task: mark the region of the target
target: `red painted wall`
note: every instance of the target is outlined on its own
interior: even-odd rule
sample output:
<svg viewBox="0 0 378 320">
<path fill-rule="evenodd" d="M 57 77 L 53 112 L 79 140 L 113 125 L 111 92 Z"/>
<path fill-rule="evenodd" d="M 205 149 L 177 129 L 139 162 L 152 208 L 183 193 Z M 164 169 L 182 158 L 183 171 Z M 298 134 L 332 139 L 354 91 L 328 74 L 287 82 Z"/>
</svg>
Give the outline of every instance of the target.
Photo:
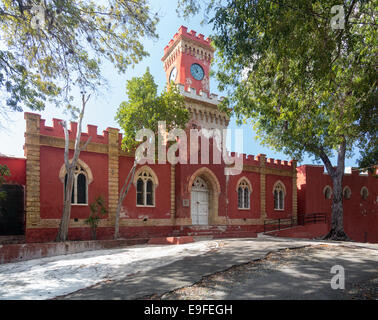
<svg viewBox="0 0 378 320">
<path fill-rule="evenodd" d="M 261 215 L 261 207 L 260 198 L 261 190 L 259 173 L 246 171 L 239 175 L 226 178 L 224 172 L 225 164 L 216 165 L 184 165 L 178 164 L 175 168 L 175 182 L 176 218 L 191 218 L 190 206 L 183 207 L 183 199 L 191 200 L 188 185 L 194 173 L 204 166 L 211 170 L 218 180 L 220 187 L 220 193 L 218 197 L 218 216 L 233 219 L 258 219 Z M 378 242 L 377 179 L 371 176 L 361 176 L 356 171 L 352 174 L 344 176 L 344 186 L 348 185 L 353 193 L 351 199 L 344 201 L 344 220 L 345 230 L 352 239 L 360 241 Z M 161 165 L 149 165 L 158 178 L 158 185 L 155 190 L 155 207 L 136 207 L 136 187 L 132 185 L 123 203 L 121 219 L 140 219 L 142 227 L 121 227 L 121 236 L 134 237 L 169 236 L 176 227 L 171 226 L 163 227 L 147 226 L 148 219 L 169 219 L 171 214 L 171 164 Z M 40 153 L 40 183 L 41 219 L 61 219 L 63 196 L 63 184 L 59 178 L 59 173 L 64 161 L 63 149 L 41 146 Z M 323 190 L 326 185 L 333 186 L 330 177 L 318 166 L 302 166 L 297 168 L 298 214 L 321 212 L 331 213 L 331 200 L 325 199 Z M 266 174 L 266 211 L 268 219 L 286 218 L 292 215 L 292 201 L 293 193 L 292 178 Z M 80 159 L 88 165 L 92 172 L 93 180 L 88 189 L 89 203 L 93 202 L 96 196 L 102 195 L 108 201 L 108 155 L 82 151 Z M 1 157 L 0 162 L 9 166 L 12 176 L 9 182 L 25 184 L 25 159 Z M 241 210 L 237 208 L 237 183 L 241 177 L 246 177 L 252 185 L 252 191 L 249 210 Z M 56 235 L 57 229 L 28 229 L 26 233 L 27 241 L 53 241 Z M 279 180 L 285 185 L 286 193 L 284 210 L 280 211 L 274 209 L 273 185 Z M 133 163 L 133 157 L 119 157 L 119 187 L 121 187 Z M 53 127 L 44 127 L 44 120 L 41 120 L 41 134 L 62 137 L 63 133 L 58 120 L 54 118 Z M 70 228 L 69 235 L 71 240 L 90 239 L 90 228 Z M 82 206 L 72 205 L 71 219 L 86 219 L 90 212 L 88 205 Z M 292 163 L 267 158 L 266 167 L 292 171 Z M 83 134 L 84 140 L 90 133 L 98 143 L 108 143 L 107 131 L 102 135 L 98 135 L 96 126 L 88 126 L 88 133 Z M 98 228 L 98 239 L 110 239 L 113 234 L 113 228 Z M 258 167 L 261 157 L 247 156 L 243 155 L 243 164 Z M 369 199 L 363 200 L 359 192 L 364 185 L 369 191 Z M 245 226 L 248 230 L 258 230 L 253 226 Z M 72 123 L 72 136 L 76 129 L 76 125 Z M 210 159 L 212 159 L 212 148 L 210 143 Z"/>
<path fill-rule="evenodd" d="M 228 189 L 228 217 L 236 219 L 259 219 L 261 214 L 260 183 L 260 176 L 258 173 L 250 172 L 243 172 L 242 174 L 234 176 L 230 176 L 227 187 Z M 250 195 L 250 209 L 248 210 L 238 208 L 238 196 L 237 191 L 239 179 L 243 177 L 247 178 L 251 184 L 252 189 L 252 193 Z"/>
<path fill-rule="evenodd" d="M 40 150 L 40 189 L 41 219 L 60 219 L 62 214 L 64 192 L 63 190 L 64 186 L 59 177 L 60 168 L 64 165 L 64 149 L 42 146 Z M 102 195 L 107 203 L 108 195 L 108 159 L 107 155 L 85 152 L 80 152 L 80 159 L 88 165 L 93 175 L 93 180 L 88 187 L 88 203 L 94 203 L 95 197 Z M 72 205 L 71 210 L 71 218 L 85 219 L 89 217 L 90 211 L 88 205 Z M 73 153 L 71 150 L 69 157 L 73 158 Z"/>
<path fill-rule="evenodd" d="M 266 208 L 267 218 L 270 219 L 288 218 L 293 215 L 292 204 L 292 199 L 293 195 L 292 178 L 290 177 L 267 175 L 266 178 Z M 284 185 L 286 190 L 286 194 L 284 198 L 284 210 L 274 210 L 274 198 L 273 189 L 274 185 L 277 181 L 281 181 Z"/>
<path fill-rule="evenodd" d="M 344 228 L 349 237 L 356 241 L 378 242 L 378 205 L 377 201 L 378 191 L 378 179 L 370 174 L 361 176 L 358 171 L 352 171 L 352 174 L 345 174 L 343 178 L 343 188 L 349 186 L 352 193 L 350 199 L 343 199 L 344 219 Z M 299 213 L 317 213 L 321 212 L 328 213 L 329 219 L 331 216 L 331 211 L 332 199 L 325 199 L 323 192 L 324 187 L 328 185 L 332 188 L 332 182 L 330 176 L 324 173 L 323 166 L 318 166 L 304 165 L 297 168 L 298 178 L 297 182 L 298 192 L 298 199 L 300 199 Z M 365 200 L 361 197 L 361 189 L 363 186 L 367 187 L 369 192 L 369 197 Z"/>
<path fill-rule="evenodd" d="M 2 156 L 0 156 L 0 163 L 1 165 L 5 165 L 9 168 L 11 175 L 12 176 L 6 177 L 6 183 L 11 184 L 19 184 L 24 186 L 26 183 L 26 159 L 21 158 L 17 158 Z"/>
<path fill-rule="evenodd" d="M 176 218 L 190 218 L 191 214 L 190 207 L 183 207 L 183 199 L 191 200 L 188 186 L 190 180 L 198 169 L 206 167 L 215 175 L 220 186 L 220 193 L 218 197 L 218 216 L 233 219 L 257 219 L 261 217 L 260 180 L 260 174 L 255 172 L 244 172 L 239 175 L 226 177 L 224 173 L 225 164 L 216 164 L 205 165 L 183 165 L 179 164 L 175 166 Z M 155 190 L 155 207 L 136 207 L 136 188 L 133 183 L 123 203 L 121 214 L 121 219 L 139 219 L 142 226 L 138 227 L 120 227 L 121 236 L 130 238 L 135 237 L 170 236 L 176 227 L 172 226 L 159 227 L 155 226 L 147 226 L 149 219 L 171 219 L 171 166 L 168 162 L 166 165 L 149 165 L 156 175 L 158 180 L 158 185 Z M 41 219 L 61 219 L 63 199 L 63 184 L 58 175 L 64 163 L 64 150 L 60 148 L 41 146 L 40 153 L 40 179 Z M 291 215 L 292 197 L 292 179 L 267 175 L 266 192 L 266 205 L 268 217 L 273 218 L 285 217 Z M 96 196 L 101 195 L 108 200 L 108 155 L 89 152 L 81 152 L 80 159 L 87 164 L 93 174 L 93 182 L 88 186 L 89 203 L 93 202 Z M 241 210 L 237 208 L 237 184 L 241 177 L 246 177 L 252 185 L 252 191 L 249 210 Z M 273 208 L 273 184 L 280 179 L 286 186 L 285 210 L 277 213 Z M 47 241 L 54 241 L 58 229 L 47 229 L 27 229 L 26 236 L 28 242 Z M 134 158 L 123 156 L 119 158 L 119 188 L 121 188 L 132 166 Z M 85 240 L 91 237 L 89 227 L 74 227 L 69 230 L 69 240 Z M 90 213 L 89 206 L 85 205 L 72 205 L 71 219 L 86 219 Z M 54 119 L 54 127 L 44 127 L 44 120 L 41 120 L 41 133 L 62 137 L 63 132 L 60 127 L 59 120 Z M 97 239 L 112 239 L 114 228 L 97 228 Z M 286 162 L 274 161 L 270 158 L 265 166 L 284 169 L 290 171 L 293 167 Z M 260 166 L 260 157 L 242 155 L 244 164 L 252 166 Z M 250 231 L 254 232 L 262 228 L 254 226 L 232 226 L 229 231 L 236 230 Z M 94 126 L 88 126 L 99 141 L 107 142 L 106 131 L 103 136 L 98 136 Z M 210 144 L 210 160 L 213 152 L 212 144 Z M 138 165 L 136 175 L 142 166 Z M 73 133 L 76 126 L 72 123 Z M 72 150 L 69 158 L 73 156 Z M 236 156 L 232 152 L 230 156 Z"/>
<path fill-rule="evenodd" d="M 162 165 L 154 164 L 156 165 L 148 165 L 155 173 L 158 179 L 158 185 L 155 190 L 155 207 L 136 207 L 136 186 L 132 184 L 124 200 L 121 214 L 121 218 L 125 219 L 129 218 L 134 219 L 152 219 L 170 219 L 170 196 L 171 190 L 170 188 L 171 172 L 170 164 Z M 119 164 L 119 189 L 123 186 L 125 180 L 133 164 L 134 159 L 129 157 L 120 157 Z M 136 173 L 142 167 L 142 165 L 138 165 L 136 169 Z"/>
</svg>

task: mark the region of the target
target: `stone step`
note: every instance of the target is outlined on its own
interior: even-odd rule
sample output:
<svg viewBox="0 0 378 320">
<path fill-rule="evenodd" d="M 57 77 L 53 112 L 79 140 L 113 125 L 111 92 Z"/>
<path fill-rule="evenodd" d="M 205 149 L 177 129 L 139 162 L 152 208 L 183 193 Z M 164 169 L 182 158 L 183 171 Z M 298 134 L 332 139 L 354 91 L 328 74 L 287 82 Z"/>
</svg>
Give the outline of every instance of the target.
<svg viewBox="0 0 378 320">
<path fill-rule="evenodd" d="M 194 242 L 194 241 L 193 237 L 189 236 L 185 236 L 181 237 L 163 237 L 151 238 L 148 242 L 148 244 L 182 244 Z"/>
<path fill-rule="evenodd" d="M 193 236 L 195 242 L 196 241 L 205 241 L 212 240 L 213 238 L 213 236 L 211 235 L 207 236 Z"/>
<path fill-rule="evenodd" d="M 253 232 L 245 231 L 243 232 L 225 232 L 221 234 L 214 235 L 214 239 L 219 238 L 217 239 L 224 238 L 257 238 L 257 233 Z"/>
<path fill-rule="evenodd" d="M 248 231 L 232 230 L 222 231 L 216 230 L 218 231 L 212 231 L 204 230 L 200 232 L 199 231 L 193 232 L 187 232 L 186 235 L 195 237 L 196 238 L 206 238 L 210 239 L 221 238 L 245 238 L 249 237 L 254 238 L 258 237 L 256 232 Z"/>
</svg>

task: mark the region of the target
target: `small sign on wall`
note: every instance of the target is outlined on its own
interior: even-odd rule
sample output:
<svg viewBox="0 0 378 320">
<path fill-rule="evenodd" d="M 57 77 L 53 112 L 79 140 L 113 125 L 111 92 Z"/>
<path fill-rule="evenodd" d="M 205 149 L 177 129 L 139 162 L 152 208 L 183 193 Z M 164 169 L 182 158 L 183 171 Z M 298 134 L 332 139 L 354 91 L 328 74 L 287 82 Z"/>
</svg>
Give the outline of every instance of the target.
<svg viewBox="0 0 378 320">
<path fill-rule="evenodd" d="M 190 204 L 189 199 L 183 199 L 183 207 L 189 207 Z"/>
</svg>

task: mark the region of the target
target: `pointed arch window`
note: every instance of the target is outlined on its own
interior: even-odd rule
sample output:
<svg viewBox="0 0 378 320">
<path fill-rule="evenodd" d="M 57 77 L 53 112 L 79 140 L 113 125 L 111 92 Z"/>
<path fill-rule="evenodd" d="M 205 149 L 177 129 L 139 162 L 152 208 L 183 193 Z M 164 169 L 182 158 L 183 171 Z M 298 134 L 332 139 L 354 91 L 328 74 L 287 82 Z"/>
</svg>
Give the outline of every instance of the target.
<svg viewBox="0 0 378 320">
<path fill-rule="evenodd" d="M 87 205 L 88 203 L 88 175 L 86 171 L 80 163 L 77 163 L 74 173 L 73 190 L 72 188 L 71 204 L 76 204 Z M 67 183 L 68 176 L 66 172 L 64 179 L 64 190 L 65 190 Z"/>
<path fill-rule="evenodd" d="M 249 182 L 245 179 L 241 179 L 238 184 L 237 188 L 238 200 L 238 209 L 250 209 L 250 201 L 251 187 Z"/>
<path fill-rule="evenodd" d="M 142 206 L 151 207 L 155 206 L 155 190 L 157 183 L 155 176 L 150 170 L 140 170 L 136 175 L 136 193 L 137 197 L 136 202 L 137 206 Z"/>
<path fill-rule="evenodd" d="M 284 187 L 283 183 L 279 181 L 280 182 L 276 182 L 273 189 L 274 201 L 274 209 L 277 210 L 284 210 L 284 200 L 286 193 L 285 187 Z"/>
</svg>

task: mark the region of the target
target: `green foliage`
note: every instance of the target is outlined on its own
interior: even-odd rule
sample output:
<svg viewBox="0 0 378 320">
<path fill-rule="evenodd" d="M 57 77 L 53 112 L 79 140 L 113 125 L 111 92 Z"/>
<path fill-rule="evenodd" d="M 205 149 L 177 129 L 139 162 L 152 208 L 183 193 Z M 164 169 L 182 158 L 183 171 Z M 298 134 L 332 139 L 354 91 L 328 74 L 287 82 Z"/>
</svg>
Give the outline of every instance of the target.
<svg viewBox="0 0 378 320">
<path fill-rule="evenodd" d="M 239 121 L 251 121 L 259 137 L 264 144 L 300 160 L 306 152 L 318 158 L 328 159 L 342 144 L 346 144 L 347 155 L 351 155 L 353 148 L 367 132 L 372 132 L 377 119 L 376 108 L 372 108 L 373 97 L 377 92 L 377 75 L 378 39 L 375 18 L 377 1 L 296 0 L 272 1 L 227 0 L 215 7 L 215 14 L 212 20 L 217 35 L 212 38 L 218 51 L 220 71 L 217 75 L 221 89 L 227 90 L 228 98 L 223 105 L 232 108 Z M 335 14 L 331 12 L 332 6 L 342 4 L 345 11 L 345 28 L 332 30 L 331 19 Z M 370 134 L 376 140 L 376 134 Z"/>
<path fill-rule="evenodd" d="M 180 93 L 178 89 L 173 83 L 169 86 L 168 90 L 164 90 L 159 96 L 157 92 L 157 86 L 153 78 L 148 69 L 142 77 L 135 77 L 128 81 L 126 87 L 126 92 L 128 96 L 128 101 L 121 103 L 118 109 L 116 117 L 117 122 L 123 130 L 124 134 L 122 144 L 123 148 L 131 152 L 140 142 L 135 141 L 135 136 L 137 131 L 144 128 L 152 130 L 156 135 L 158 132 L 158 121 L 166 121 L 166 127 L 168 131 L 174 128 L 184 128 L 189 120 L 189 112 L 185 107 L 184 98 Z"/>
<path fill-rule="evenodd" d="M 1 165 L 0 163 L 0 189 L 2 185 L 6 180 L 5 177 L 11 175 L 9 168 L 5 165 Z M 5 191 L 0 191 L 0 200 L 2 200 L 6 199 L 6 195 Z"/>
<path fill-rule="evenodd" d="M 205 0 L 207 1 L 201 0 L 202 1 L 196 0 L 178 0 L 178 4 L 176 10 L 178 16 L 188 19 L 192 16 L 197 14 L 201 12 L 202 10 L 204 13 L 204 18 L 202 22 L 200 23 L 203 24 L 209 22 L 209 14 L 211 14 L 213 10 L 221 5 L 222 1 L 223 0 Z"/>
<path fill-rule="evenodd" d="M 90 215 L 85 221 L 85 223 L 89 225 L 91 228 L 95 239 L 96 231 L 97 227 L 101 217 L 107 214 L 106 206 L 104 198 L 101 196 L 97 196 L 99 197 L 96 197 L 94 202 L 90 204 L 90 211 L 91 211 Z"/>
<path fill-rule="evenodd" d="M 374 168 L 378 165 L 378 103 L 378 96 L 377 91 L 369 103 L 368 103 L 364 109 L 361 109 L 361 113 L 365 113 L 360 122 L 361 134 L 358 144 L 360 151 L 361 156 L 359 160 L 358 159 L 358 164 L 361 169 L 368 168 L 372 172 L 374 172 Z"/>
<path fill-rule="evenodd" d="M 378 140 L 376 135 L 374 136 L 376 137 L 372 138 L 367 137 L 360 142 L 361 153 L 361 157 L 358 161 L 358 164 L 361 169 L 367 169 L 371 172 L 373 173 L 377 167 L 378 163 Z"/>
<path fill-rule="evenodd" d="M 155 28 L 158 18 L 150 12 L 148 0 L 142 0 L 134 1 L 130 0 L 84 1 L 62 0 L 30 1 L 23 1 L 1 0 L 0 5 L 0 34 L 4 49 L 0 49 L 0 89 L 6 97 L 5 105 L 1 107 L 19 111 L 25 106 L 34 110 L 42 110 L 47 100 L 56 104 L 71 102 L 70 92 L 73 87 L 78 87 L 83 90 L 87 89 L 97 91 L 105 82 L 101 75 L 100 67 L 104 61 L 108 61 L 116 67 L 119 72 L 125 72 L 126 68 L 137 63 L 148 54 L 144 49 L 140 38 L 146 36 L 156 38 Z M 44 17 L 41 22 L 45 25 L 38 28 L 33 22 L 37 15 L 33 10 L 34 5 L 39 5 L 43 7 Z"/>
</svg>

